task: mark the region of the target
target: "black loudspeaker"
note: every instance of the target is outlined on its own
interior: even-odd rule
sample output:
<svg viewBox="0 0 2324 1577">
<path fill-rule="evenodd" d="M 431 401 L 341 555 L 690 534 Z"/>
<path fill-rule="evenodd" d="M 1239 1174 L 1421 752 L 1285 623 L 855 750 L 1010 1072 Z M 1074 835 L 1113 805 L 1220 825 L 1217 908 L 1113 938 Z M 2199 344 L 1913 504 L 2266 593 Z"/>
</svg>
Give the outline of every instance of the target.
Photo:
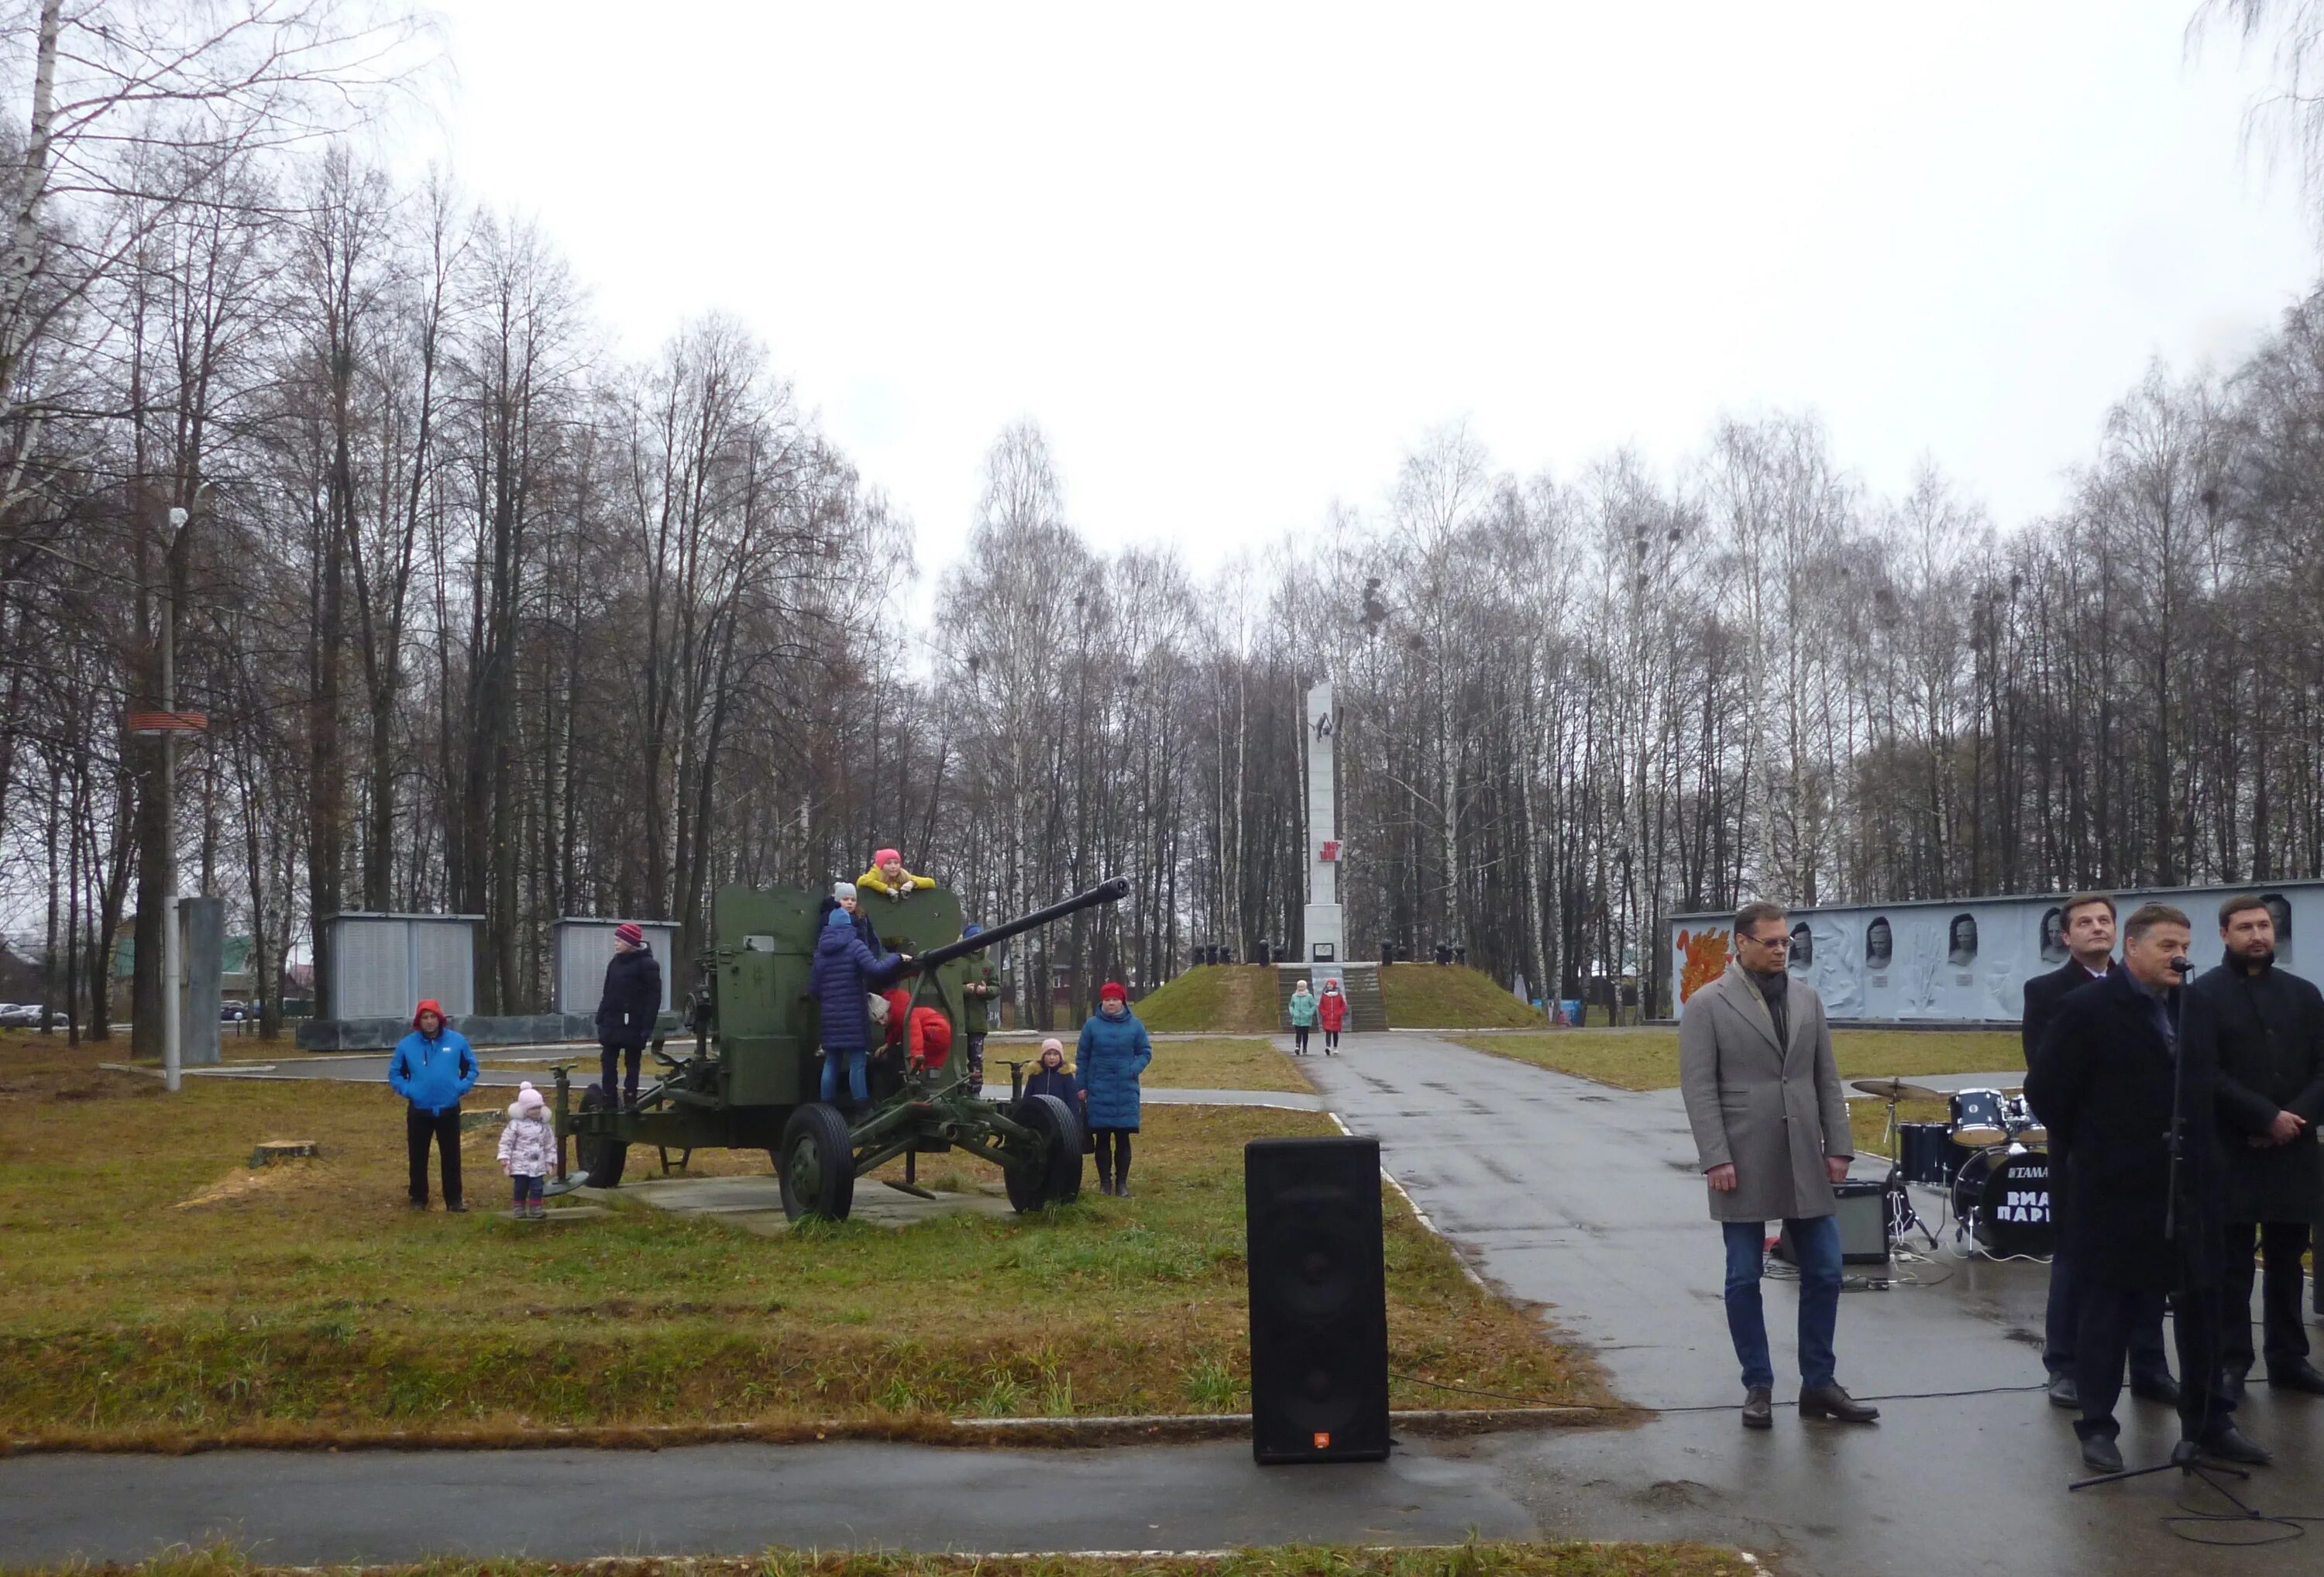
<svg viewBox="0 0 2324 1577">
<path fill-rule="evenodd" d="M 1247 1240 L 1254 1456 L 1260 1464 L 1381 1460 L 1389 1453 L 1389 1429 L 1383 1230 L 1379 1142 L 1357 1137 L 1256 1140 L 1246 1146 Z"/>
<path fill-rule="evenodd" d="M 1833 1185 L 1843 1264 L 1887 1263 L 1892 1257 L 1884 1195 L 1886 1185 L 1877 1180 L 1850 1178 Z M 1775 1259 L 1794 1266 L 1798 1261 L 1787 1223 L 1774 1251 Z"/>
</svg>

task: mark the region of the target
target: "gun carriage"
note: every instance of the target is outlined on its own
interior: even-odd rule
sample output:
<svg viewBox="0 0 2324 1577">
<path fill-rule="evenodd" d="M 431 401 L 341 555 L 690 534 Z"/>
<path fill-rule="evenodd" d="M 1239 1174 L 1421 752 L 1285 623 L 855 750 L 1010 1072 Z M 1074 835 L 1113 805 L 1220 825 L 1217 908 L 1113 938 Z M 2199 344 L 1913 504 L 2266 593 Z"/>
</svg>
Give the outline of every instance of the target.
<svg viewBox="0 0 2324 1577">
<path fill-rule="evenodd" d="M 786 1214 L 838 1220 L 850 1214 L 856 1180 L 902 1157 L 906 1176 L 890 1185 L 932 1198 L 916 1181 L 918 1156 L 953 1152 L 973 1155 L 1001 1167 L 1010 1203 L 1021 1213 L 1076 1197 L 1083 1170 L 1080 1117 L 1051 1095 L 991 1101 L 969 1079 L 963 992 L 967 958 L 1009 939 L 1127 895 L 1129 883 L 1118 877 L 1070 899 L 962 939 L 959 900 L 944 888 L 918 889 L 895 899 L 866 892 L 862 902 L 887 950 L 913 954 L 911 972 L 902 982 L 913 1009 L 934 1007 L 950 1026 L 954 1050 L 937 1067 L 913 1066 L 900 1049 L 871 1057 L 871 1105 L 853 1125 L 839 1108 L 820 1101 L 819 1006 L 808 988 L 823 895 L 800 888 L 724 887 L 713 899 L 711 947 L 697 960 L 696 982 L 682 1023 L 693 1035 L 691 1052 L 673 1056 L 660 1038 L 650 1047 L 660 1074 L 629 1108 L 595 1084 L 573 1102 L 569 1064 L 555 1069 L 560 1174 L 551 1191 L 619 1185 L 630 1148 L 764 1149 L 774 1161 Z M 564 1168 L 566 1140 L 572 1140 L 575 1166 Z"/>
</svg>

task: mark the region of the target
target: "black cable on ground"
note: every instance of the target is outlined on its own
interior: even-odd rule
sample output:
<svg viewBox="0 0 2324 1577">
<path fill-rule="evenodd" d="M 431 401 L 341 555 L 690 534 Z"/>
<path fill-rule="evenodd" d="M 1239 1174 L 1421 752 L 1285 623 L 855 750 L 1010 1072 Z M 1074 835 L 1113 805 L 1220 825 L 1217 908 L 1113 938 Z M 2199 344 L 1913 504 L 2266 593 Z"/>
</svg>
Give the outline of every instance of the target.
<svg viewBox="0 0 2324 1577">
<path fill-rule="evenodd" d="M 2304 1536 L 2307 1523 L 2324 1523 L 2324 1514 L 2265 1513 L 2247 1504 L 2227 1484 L 2198 1464 L 2188 1470 L 2191 1476 L 2200 1480 L 2235 1508 L 2232 1512 L 2205 1512 L 2190 1506 L 2183 1494 L 2178 1499 L 2180 1513 L 2159 1518 L 2168 1532 L 2185 1542 L 2216 1547 L 2256 1547 L 2284 1543 Z M 2205 1528 L 2244 1527 L 2263 1530 L 2256 1537 L 2206 1537 L 2193 1530 Z"/>
<path fill-rule="evenodd" d="M 1504 1401 L 1521 1406 L 1559 1409 L 1630 1414 L 1683 1414 L 1735 1411 L 1737 1403 L 1663 1406 L 1635 1405 L 1554 1402 L 1441 1381 L 1390 1370 L 1390 1379 L 1447 1391 Z M 1925 1393 L 1896 1393 L 1856 1398 L 1868 1402 L 1956 1398 L 2045 1390 L 2045 1383 L 1989 1387 Z M 1776 1401 L 1775 1406 L 1794 1406 L 1794 1401 Z"/>
</svg>

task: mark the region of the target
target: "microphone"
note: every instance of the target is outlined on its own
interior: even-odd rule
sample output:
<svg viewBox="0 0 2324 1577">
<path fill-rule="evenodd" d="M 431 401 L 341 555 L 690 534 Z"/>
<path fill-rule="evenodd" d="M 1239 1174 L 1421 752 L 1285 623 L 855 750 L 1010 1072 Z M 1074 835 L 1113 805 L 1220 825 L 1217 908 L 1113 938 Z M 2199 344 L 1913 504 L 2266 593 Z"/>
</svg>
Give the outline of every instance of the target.
<svg viewBox="0 0 2324 1577">
<path fill-rule="evenodd" d="M 2182 978 L 2192 973 L 2194 967 L 2190 960 L 2183 955 L 2177 955 L 2169 960 L 2167 967 L 2174 973 Z"/>
</svg>

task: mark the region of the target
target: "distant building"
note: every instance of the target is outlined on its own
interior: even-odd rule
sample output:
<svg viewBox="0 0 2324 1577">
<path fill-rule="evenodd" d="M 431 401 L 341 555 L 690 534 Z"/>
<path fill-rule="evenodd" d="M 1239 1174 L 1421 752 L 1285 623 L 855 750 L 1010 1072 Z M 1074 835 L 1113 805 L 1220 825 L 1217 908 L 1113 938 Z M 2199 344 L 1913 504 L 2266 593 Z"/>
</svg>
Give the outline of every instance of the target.
<svg viewBox="0 0 2324 1577">
<path fill-rule="evenodd" d="M 2024 982 L 2064 961 L 2061 893 L 1796 908 L 1788 911 L 1794 942 L 1789 969 L 1815 988 L 1834 1021 L 2015 1025 L 2022 1012 Z M 2277 918 L 2278 957 L 2289 969 L 2300 970 L 2303 948 L 2324 968 L 2324 880 L 2192 888 L 2116 890 L 2114 896 L 2122 917 L 2146 901 L 2166 902 L 2189 913 L 2195 932 L 2192 956 L 2200 968 L 2218 962 L 2217 906 L 2228 896 L 2256 890 Z M 1726 968 L 1731 949 L 1732 912 L 1685 914 L 1668 918 L 1667 945 L 1679 1017 L 1688 997 Z"/>
</svg>

